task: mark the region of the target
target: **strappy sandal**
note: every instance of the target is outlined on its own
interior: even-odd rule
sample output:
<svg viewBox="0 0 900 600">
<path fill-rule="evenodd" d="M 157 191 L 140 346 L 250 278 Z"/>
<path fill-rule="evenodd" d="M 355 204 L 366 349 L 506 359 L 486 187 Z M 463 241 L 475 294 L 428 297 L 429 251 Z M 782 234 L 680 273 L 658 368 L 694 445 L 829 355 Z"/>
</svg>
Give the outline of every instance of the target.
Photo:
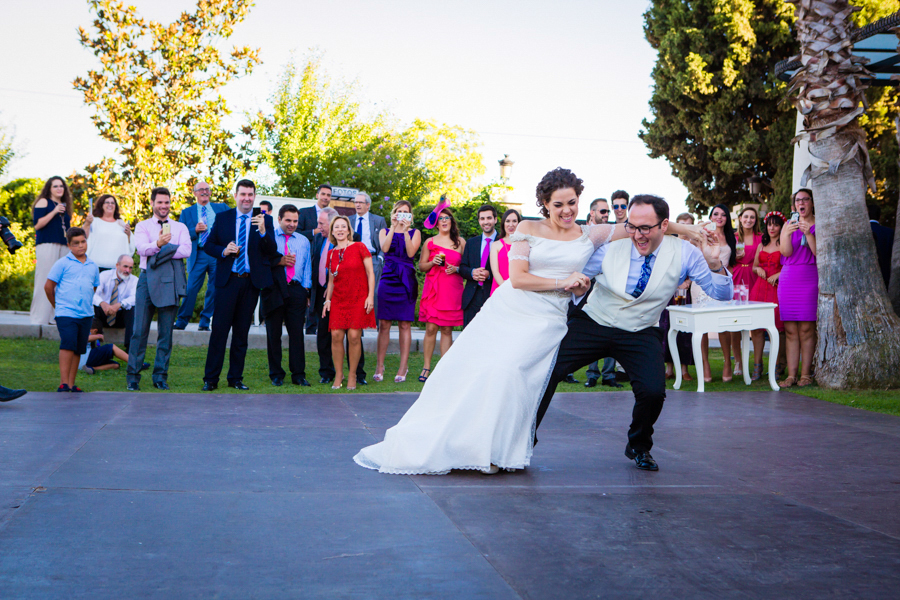
<svg viewBox="0 0 900 600">
<path fill-rule="evenodd" d="M 755 365 L 751 378 L 752 381 L 757 381 L 762 377 L 763 369 L 763 364 L 760 363 Z"/>
<path fill-rule="evenodd" d="M 431 369 L 423 368 L 422 373 L 417 379 L 421 382 L 426 382 L 428 378 L 428 374 L 430 373 Z"/>
<path fill-rule="evenodd" d="M 373 374 L 373 381 L 378 382 L 382 382 L 383 380 L 383 373 L 377 373 L 377 372 Z"/>
<path fill-rule="evenodd" d="M 788 388 L 796 385 L 798 380 L 795 376 L 789 376 L 782 381 L 778 383 L 779 387 L 784 388 Z"/>
<path fill-rule="evenodd" d="M 814 380 L 810 377 L 809 376 L 805 376 L 800 378 L 797 384 L 798 387 L 805 387 L 810 386 L 814 384 Z"/>
<path fill-rule="evenodd" d="M 408 373 L 408 368 L 401 376 L 399 373 L 395 376 L 394 381 L 396 383 L 401 383 L 405 382 L 407 373 Z"/>
</svg>

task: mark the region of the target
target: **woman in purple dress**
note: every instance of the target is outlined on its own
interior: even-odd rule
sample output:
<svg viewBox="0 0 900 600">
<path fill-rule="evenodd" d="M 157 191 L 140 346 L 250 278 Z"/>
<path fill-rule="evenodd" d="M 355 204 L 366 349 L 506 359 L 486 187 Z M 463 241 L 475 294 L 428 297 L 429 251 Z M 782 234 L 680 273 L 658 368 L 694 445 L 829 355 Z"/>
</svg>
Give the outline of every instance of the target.
<svg viewBox="0 0 900 600">
<path fill-rule="evenodd" d="M 391 213 L 391 227 L 379 232 L 379 241 L 384 254 L 383 270 L 377 289 L 377 317 L 378 321 L 377 364 L 373 377 L 374 381 L 382 381 L 385 369 L 384 362 L 390 339 L 390 330 L 393 321 L 397 321 L 399 328 L 400 362 L 394 381 L 400 383 L 405 381 L 411 344 L 411 326 L 415 318 L 415 307 L 418 291 L 414 257 L 421 244 L 421 232 L 412 228 L 412 207 L 409 202 L 399 201 L 394 206 Z"/>
<path fill-rule="evenodd" d="M 784 389 L 796 385 L 804 387 L 812 384 L 811 367 L 816 345 L 816 330 L 818 283 L 816 259 L 815 218 L 812 190 L 802 188 L 795 193 L 793 200 L 799 220 L 792 219 L 782 227 L 779 246 L 782 256 L 781 260 L 782 268 L 777 286 L 780 315 L 785 327 L 788 377 L 778 384 Z M 799 381 L 796 374 L 802 356 L 802 365 Z"/>
</svg>

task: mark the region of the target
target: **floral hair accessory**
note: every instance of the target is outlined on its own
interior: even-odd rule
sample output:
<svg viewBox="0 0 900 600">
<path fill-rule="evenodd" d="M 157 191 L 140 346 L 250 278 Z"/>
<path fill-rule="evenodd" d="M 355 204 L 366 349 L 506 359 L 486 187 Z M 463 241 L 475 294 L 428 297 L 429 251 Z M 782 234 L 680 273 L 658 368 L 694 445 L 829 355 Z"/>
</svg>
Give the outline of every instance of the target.
<svg viewBox="0 0 900 600">
<path fill-rule="evenodd" d="M 779 217 L 782 221 L 787 221 L 787 220 L 784 215 L 784 214 L 779 211 L 771 211 L 765 215 L 764 221 L 767 221 L 771 216 L 775 216 Z"/>
<path fill-rule="evenodd" d="M 424 220 L 423 226 L 428 229 L 433 229 L 437 224 L 438 218 L 441 212 L 446 208 L 450 207 L 450 203 L 445 196 L 441 196 L 437 205 L 428 217 Z"/>
</svg>

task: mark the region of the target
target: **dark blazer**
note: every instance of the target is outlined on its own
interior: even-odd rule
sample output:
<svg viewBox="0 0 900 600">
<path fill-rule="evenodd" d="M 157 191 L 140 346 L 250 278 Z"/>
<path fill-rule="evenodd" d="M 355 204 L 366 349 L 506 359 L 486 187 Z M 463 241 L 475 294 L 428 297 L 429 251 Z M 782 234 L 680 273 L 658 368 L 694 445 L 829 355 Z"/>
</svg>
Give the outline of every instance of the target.
<svg viewBox="0 0 900 600">
<path fill-rule="evenodd" d="M 192 254 L 196 254 L 200 234 L 196 232 L 195 228 L 199 221 L 199 205 L 196 203 L 183 210 L 179 216 L 178 221 L 184 224 L 188 229 L 192 245 Z M 224 203 L 210 202 L 209 205 L 216 215 L 229 210 L 229 206 Z"/>
<path fill-rule="evenodd" d="M 874 222 L 870 222 L 871 228 L 875 242 L 876 252 L 881 273 L 886 286 L 888 286 L 890 277 L 892 252 L 894 240 L 894 230 Z"/>
<path fill-rule="evenodd" d="M 379 240 L 379 232 L 383 229 L 389 229 L 384 217 L 369 212 L 369 225 L 371 238 L 375 251 L 372 257 L 378 257 L 384 255 Z M 355 241 L 363 241 L 355 238 L 359 237 L 355 235 L 357 215 L 355 214 L 349 217 L 351 229 L 354 233 L 354 237 Z"/>
<path fill-rule="evenodd" d="M 298 226 L 296 231 L 307 238 L 311 243 L 313 240 L 313 231 L 318 227 L 317 218 L 318 214 L 315 205 L 300 209 L 298 212 Z"/>
<path fill-rule="evenodd" d="M 271 260 L 272 266 L 271 266 L 273 282 L 271 287 L 262 289 L 260 299 L 263 314 L 267 315 L 272 311 L 284 305 L 284 300 L 289 297 L 290 293 L 286 276 L 285 266 L 277 264 L 283 255 L 279 252 Z M 307 296 L 310 290 L 306 290 Z"/>
<path fill-rule="evenodd" d="M 466 244 L 461 261 L 459 272 L 465 278 L 466 282 L 462 298 L 462 309 L 466 311 L 478 291 L 482 292 L 486 289 L 489 295 L 491 284 L 490 268 L 488 267 L 489 276 L 482 287 L 472 277 L 472 272 L 474 269 L 481 268 L 481 240 L 484 235 L 480 234 L 466 240 Z M 494 242 L 498 234 L 495 230 Z"/>
<path fill-rule="evenodd" d="M 316 234 L 311 244 L 311 267 L 312 287 L 310 301 L 310 306 L 316 307 L 316 303 L 320 297 L 323 297 L 327 286 L 320 286 L 318 280 L 320 261 L 323 244 L 328 243 L 326 237 L 320 234 Z"/>
<path fill-rule="evenodd" d="M 145 271 L 147 279 L 148 290 L 152 304 L 156 307 L 165 307 L 177 305 L 180 298 L 186 295 L 186 273 L 183 259 L 173 259 L 173 257 L 179 246 L 170 243 L 163 246 L 158 253 L 148 258 L 148 267 Z"/>
<path fill-rule="evenodd" d="M 271 265 L 272 259 L 277 260 L 277 250 L 274 238 L 274 224 L 271 216 L 265 215 L 265 235 L 260 237 L 258 228 L 251 224 L 248 233 L 248 245 L 247 250 L 250 267 L 250 278 L 254 288 L 263 289 L 273 286 Z M 213 228 L 203 249 L 208 254 L 217 259 L 215 287 L 224 287 L 228 283 L 236 255 L 222 256 L 226 246 L 231 242 L 236 242 L 236 225 L 237 213 L 236 209 L 230 209 L 217 215 Z"/>
</svg>

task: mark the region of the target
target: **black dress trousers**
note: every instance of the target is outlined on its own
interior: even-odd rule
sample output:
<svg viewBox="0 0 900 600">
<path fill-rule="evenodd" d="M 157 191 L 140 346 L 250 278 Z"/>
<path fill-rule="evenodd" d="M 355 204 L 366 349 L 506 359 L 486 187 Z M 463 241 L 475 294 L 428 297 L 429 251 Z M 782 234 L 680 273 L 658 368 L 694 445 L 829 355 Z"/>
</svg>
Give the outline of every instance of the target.
<svg viewBox="0 0 900 600">
<path fill-rule="evenodd" d="M 253 316 L 253 310 L 257 303 L 260 291 L 253 285 L 249 276 L 239 277 L 232 274 L 225 285 L 216 289 L 216 300 L 212 324 L 204 378 L 205 382 L 218 383 L 223 365 L 229 330 L 232 335 L 229 358 L 229 367 L 227 378 L 229 385 L 242 380 L 245 360 L 248 344 L 248 336 Z"/>
<path fill-rule="evenodd" d="M 288 296 L 283 299 L 283 304 L 265 315 L 265 322 L 267 334 L 267 352 L 269 367 L 269 375 L 271 379 L 285 377 L 285 372 L 282 366 L 282 347 L 281 343 L 282 325 L 286 325 L 289 341 L 289 368 L 291 373 L 292 381 L 296 383 L 306 378 L 305 367 L 304 325 L 306 316 L 308 295 L 306 289 L 299 285 L 287 285 Z"/>
</svg>

